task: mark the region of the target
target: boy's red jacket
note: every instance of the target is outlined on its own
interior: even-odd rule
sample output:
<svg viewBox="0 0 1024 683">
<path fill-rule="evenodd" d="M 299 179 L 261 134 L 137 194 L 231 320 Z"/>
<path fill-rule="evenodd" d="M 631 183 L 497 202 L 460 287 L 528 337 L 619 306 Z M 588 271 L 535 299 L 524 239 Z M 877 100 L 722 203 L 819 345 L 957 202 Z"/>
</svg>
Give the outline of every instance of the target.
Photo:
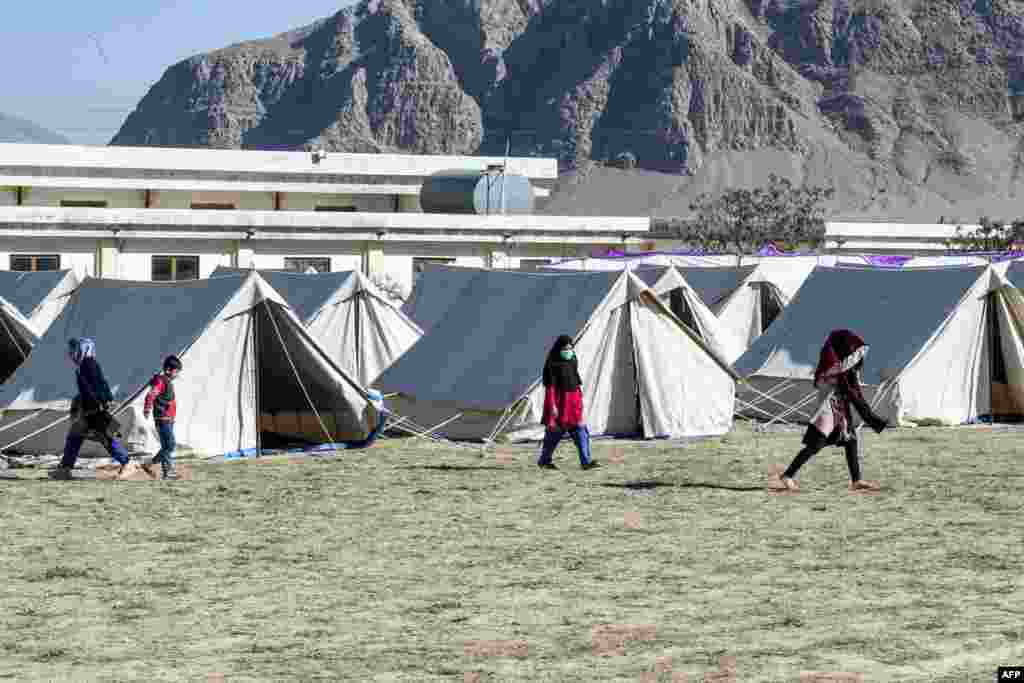
<svg viewBox="0 0 1024 683">
<path fill-rule="evenodd" d="M 150 383 L 150 389 L 145 398 L 144 409 L 147 412 L 153 411 L 155 419 L 173 421 L 176 415 L 176 403 L 173 384 L 163 373 L 154 376 Z"/>
</svg>

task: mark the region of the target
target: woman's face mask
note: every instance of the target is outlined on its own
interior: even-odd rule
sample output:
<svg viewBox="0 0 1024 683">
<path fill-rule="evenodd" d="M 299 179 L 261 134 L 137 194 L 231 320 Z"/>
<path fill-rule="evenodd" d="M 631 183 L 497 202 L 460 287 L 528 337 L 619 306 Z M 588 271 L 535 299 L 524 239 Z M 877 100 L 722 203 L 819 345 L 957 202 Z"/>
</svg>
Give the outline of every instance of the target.
<svg viewBox="0 0 1024 683">
<path fill-rule="evenodd" d="M 560 355 L 562 359 L 568 361 L 574 359 L 574 350 L 570 347 L 566 347 L 560 351 Z"/>
</svg>

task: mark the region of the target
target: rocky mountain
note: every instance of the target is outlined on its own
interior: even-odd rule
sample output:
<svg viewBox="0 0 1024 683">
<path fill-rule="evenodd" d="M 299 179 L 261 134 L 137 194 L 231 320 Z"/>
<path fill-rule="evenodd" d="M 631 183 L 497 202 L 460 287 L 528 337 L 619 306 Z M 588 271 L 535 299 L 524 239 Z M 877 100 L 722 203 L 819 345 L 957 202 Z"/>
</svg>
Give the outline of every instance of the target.
<svg viewBox="0 0 1024 683">
<path fill-rule="evenodd" d="M 56 144 L 71 144 L 67 138 L 42 127 L 28 120 L 0 113 L 0 143 L 33 143 Z"/>
<path fill-rule="evenodd" d="M 302 29 L 200 55 L 170 67 L 125 122 L 111 144 L 299 148 L 317 145 L 345 151 L 408 151 L 418 153 L 501 153 L 509 139 L 513 154 L 557 155 L 565 171 L 547 212 L 687 215 L 691 199 L 701 192 L 764 182 L 770 172 L 837 189 L 829 211 L 833 218 L 886 218 L 909 221 L 974 220 L 980 213 L 1017 218 L 1017 199 L 1024 186 L 1024 4 L 1015 0 L 362 0 L 359 4 Z"/>
</svg>

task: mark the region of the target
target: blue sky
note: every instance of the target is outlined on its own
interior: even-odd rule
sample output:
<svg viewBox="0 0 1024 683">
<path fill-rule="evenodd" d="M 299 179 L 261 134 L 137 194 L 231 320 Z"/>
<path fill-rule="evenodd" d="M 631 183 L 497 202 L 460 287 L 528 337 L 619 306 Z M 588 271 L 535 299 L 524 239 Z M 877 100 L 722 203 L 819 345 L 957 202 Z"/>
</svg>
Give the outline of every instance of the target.
<svg viewBox="0 0 1024 683">
<path fill-rule="evenodd" d="M 26 118 L 62 134 L 79 144 L 106 144 L 135 105 L 170 65 L 196 54 L 239 42 L 273 35 L 331 15 L 343 7 L 353 4 L 353 0 L 289 0 L 279 3 L 244 0 L 104 0 L 89 3 L 37 0 L 9 4 L 0 25 L 0 59 L 5 66 L 0 112 Z"/>
</svg>

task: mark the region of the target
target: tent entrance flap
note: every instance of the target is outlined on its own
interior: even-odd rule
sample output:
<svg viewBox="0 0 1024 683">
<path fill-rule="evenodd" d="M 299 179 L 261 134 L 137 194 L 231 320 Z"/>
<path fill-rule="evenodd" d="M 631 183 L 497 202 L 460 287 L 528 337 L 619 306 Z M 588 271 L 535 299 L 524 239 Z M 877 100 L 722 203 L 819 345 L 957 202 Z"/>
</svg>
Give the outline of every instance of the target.
<svg viewBox="0 0 1024 683">
<path fill-rule="evenodd" d="M 289 439 L 314 443 L 358 441 L 367 435 L 359 417 L 343 398 L 342 390 L 321 367 L 324 361 L 314 353 L 308 353 L 308 342 L 294 326 L 288 324 L 287 315 L 278 304 L 265 301 L 253 309 L 255 334 L 257 403 L 259 411 L 259 429 L 261 440 L 270 443 Z"/>
<path fill-rule="evenodd" d="M 681 288 L 677 288 L 670 291 L 670 310 L 685 324 L 700 335 L 700 327 L 696 322 L 693 312 L 688 304 Z"/>
<path fill-rule="evenodd" d="M 770 283 L 766 282 L 756 282 L 751 285 L 755 286 L 759 294 L 758 298 L 760 306 L 760 319 L 759 323 L 761 334 L 768 329 L 768 328 L 780 314 L 785 306 L 785 302 L 781 293 L 778 289 Z"/>
<path fill-rule="evenodd" d="M 1015 300 L 1019 298 L 997 289 L 986 297 L 986 321 L 987 343 L 990 353 L 991 415 L 993 420 L 1005 422 L 1018 422 L 1024 420 L 1024 347 L 1022 343 L 1022 321 L 1017 318 L 1021 312 Z"/>
<path fill-rule="evenodd" d="M 0 332 L 0 383 L 6 381 L 24 361 L 30 352 L 35 341 L 28 338 L 6 320 L 4 315 L 0 312 L 0 324 L 2 328 Z"/>
</svg>

